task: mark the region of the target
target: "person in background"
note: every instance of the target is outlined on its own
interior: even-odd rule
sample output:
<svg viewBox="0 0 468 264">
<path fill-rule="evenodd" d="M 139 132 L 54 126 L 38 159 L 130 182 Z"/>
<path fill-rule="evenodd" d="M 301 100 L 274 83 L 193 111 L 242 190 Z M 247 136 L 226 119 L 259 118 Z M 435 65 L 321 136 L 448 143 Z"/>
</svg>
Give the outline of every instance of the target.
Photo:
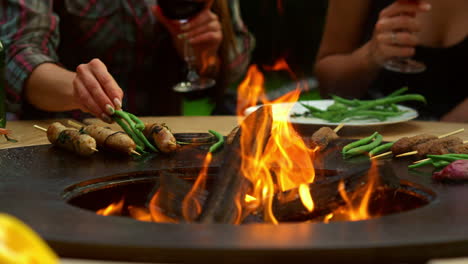
<svg viewBox="0 0 468 264">
<path fill-rule="evenodd" d="M 79 109 L 109 122 L 113 111 L 122 107 L 137 115 L 180 115 L 182 95 L 173 92 L 172 86 L 186 78 L 185 65 L 181 48 L 185 40 L 189 41 L 196 54 L 209 54 L 210 68 L 197 63 L 200 74 L 216 78 L 217 86 L 209 91 L 209 96 L 219 104 L 227 84 L 240 78 L 248 66 L 254 40 L 241 20 L 238 0 L 207 0 L 206 8 L 184 25 L 166 18 L 158 8 L 156 0 L 54 0 L 2 0 L 0 6 L 0 39 L 7 47 L 6 69 L 7 91 L 10 106 L 15 106 L 19 119 L 31 119 L 56 117 L 55 113 Z M 80 116 L 80 111 L 72 111 L 75 118 Z"/>
<path fill-rule="evenodd" d="M 350 0 L 346 1 L 336 0 L 329 0 L 329 6 L 324 34 L 315 67 L 315 73 L 320 83 L 321 95 L 326 96 L 333 94 L 349 97 L 375 98 L 384 96 L 401 87 L 408 86 L 409 92 L 423 94 L 429 102 L 425 105 L 417 104 L 413 105 L 419 112 L 421 119 L 441 120 L 451 122 L 468 122 L 468 30 L 468 1 L 464 0 Z M 415 74 L 401 73 L 385 70 L 382 65 L 389 60 L 398 57 L 412 57 L 428 66 L 424 72 Z"/>
</svg>

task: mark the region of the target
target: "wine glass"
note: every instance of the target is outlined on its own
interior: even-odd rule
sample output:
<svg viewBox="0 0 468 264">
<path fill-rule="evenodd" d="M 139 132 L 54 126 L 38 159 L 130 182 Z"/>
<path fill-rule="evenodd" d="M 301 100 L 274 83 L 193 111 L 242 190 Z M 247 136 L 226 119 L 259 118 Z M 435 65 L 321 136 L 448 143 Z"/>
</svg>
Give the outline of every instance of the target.
<svg viewBox="0 0 468 264">
<path fill-rule="evenodd" d="M 216 81 L 213 79 L 200 76 L 196 69 L 196 55 L 188 40 L 185 40 L 183 49 L 184 59 L 187 65 L 188 70 L 186 80 L 176 84 L 173 88 L 174 91 L 183 93 L 206 89 L 215 85 Z M 170 19 L 177 20 L 182 25 L 188 22 L 190 18 L 191 18 L 200 12 L 205 8 L 206 1 L 202 0 L 158 0 L 157 2 L 164 16 Z"/>
<path fill-rule="evenodd" d="M 385 69 L 396 72 L 405 73 L 420 73 L 425 71 L 427 66 L 423 63 L 410 58 L 404 57 L 397 57 L 389 60 L 384 63 L 383 66 Z M 399 32 L 397 31 L 393 32 L 392 33 L 392 40 L 395 41 L 395 35 Z M 405 1 L 413 2 L 413 4 L 418 4 L 419 0 L 407 0 Z M 400 0 L 395 0 L 398 1 L 402 1 Z"/>
</svg>

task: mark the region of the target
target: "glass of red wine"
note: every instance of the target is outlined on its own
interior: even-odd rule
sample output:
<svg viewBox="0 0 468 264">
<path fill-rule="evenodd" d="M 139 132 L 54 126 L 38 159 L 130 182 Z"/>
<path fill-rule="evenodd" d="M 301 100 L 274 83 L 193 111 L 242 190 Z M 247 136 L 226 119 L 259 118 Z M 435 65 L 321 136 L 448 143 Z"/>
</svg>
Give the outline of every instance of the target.
<svg viewBox="0 0 468 264">
<path fill-rule="evenodd" d="M 173 87 L 173 91 L 185 93 L 209 88 L 215 85 L 216 83 L 214 79 L 203 77 L 199 75 L 196 69 L 196 55 L 188 40 L 185 40 L 184 45 L 184 59 L 187 64 L 188 70 L 186 80 L 177 84 Z M 206 6 L 207 1 L 203 0 L 158 0 L 157 2 L 162 12 L 168 19 L 177 20 L 181 25 L 186 23 L 193 17 L 202 11 Z"/>
<path fill-rule="evenodd" d="M 397 57 L 389 60 L 384 63 L 383 66 L 385 69 L 396 72 L 405 73 L 420 73 L 425 71 L 427 66 L 423 63 L 410 58 L 404 57 Z M 395 0 L 398 1 L 406 1 L 413 2 L 413 4 L 418 4 L 420 0 Z M 393 32 L 393 39 L 395 35 L 399 32 Z"/>
</svg>

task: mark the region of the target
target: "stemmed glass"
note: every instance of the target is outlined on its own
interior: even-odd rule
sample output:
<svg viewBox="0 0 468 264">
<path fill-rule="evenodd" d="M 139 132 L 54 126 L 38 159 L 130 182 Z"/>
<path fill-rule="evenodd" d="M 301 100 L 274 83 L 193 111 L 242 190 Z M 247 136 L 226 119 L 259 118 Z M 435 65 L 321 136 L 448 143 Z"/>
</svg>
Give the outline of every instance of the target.
<svg viewBox="0 0 468 264">
<path fill-rule="evenodd" d="M 427 66 L 423 63 L 410 58 L 404 57 L 396 57 L 398 58 L 393 58 L 385 62 L 383 65 L 384 68 L 391 71 L 405 73 L 420 73 L 425 71 Z M 414 2 L 414 4 L 418 4 L 419 0 L 404 0 L 407 1 Z M 392 38 L 395 38 L 395 34 L 399 32 L 393 32 L 392 34 Z M 401 0 L 395 0 L 398 1 L 403 1 Z"/>
<path fill-rule="evenodd" d="M 196 55 L 188 40 L 185 40 L 183 49 L 184 57 L 184 61 L 186 62 L 188 70 L 186 80 L 176 84 L 173 88 L 174 91 L 183 93 L 206 89 L 215 85 L 216 83 L 214 79 L 203 77 L 199 75 L 196 69 Z M 164 16 L 170 19 L 177 20 L 182 25 L 186 23 L 194 16 L 200 12 L 205 8 L 206 2 L 205 0 L 158 0 L 157 2 Z"/>
</svg>

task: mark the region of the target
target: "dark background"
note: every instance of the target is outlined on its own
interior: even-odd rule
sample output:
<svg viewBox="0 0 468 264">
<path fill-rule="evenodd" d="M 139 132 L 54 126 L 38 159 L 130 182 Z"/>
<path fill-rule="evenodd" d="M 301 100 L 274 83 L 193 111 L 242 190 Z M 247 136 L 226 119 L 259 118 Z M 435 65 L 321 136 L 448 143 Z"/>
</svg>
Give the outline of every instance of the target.
<svg viewBox="0 0 468 264">
<path fill-rule="evenodd" d="M 242 16 L 249 29 L 256 38 L 256 48 L 253 55 L 253 63 L 261 65 L 270 65 L 274 64 L 275 60 L 281 57 L 285 58 L 294 72 L 300 77 L 312 76 L 312 71 L 315 58 L 320 43 L 326 12 L 327 0 L 240 0 Z M 282 9 L 278 7 L 282 5 Z"/>
</svg>

